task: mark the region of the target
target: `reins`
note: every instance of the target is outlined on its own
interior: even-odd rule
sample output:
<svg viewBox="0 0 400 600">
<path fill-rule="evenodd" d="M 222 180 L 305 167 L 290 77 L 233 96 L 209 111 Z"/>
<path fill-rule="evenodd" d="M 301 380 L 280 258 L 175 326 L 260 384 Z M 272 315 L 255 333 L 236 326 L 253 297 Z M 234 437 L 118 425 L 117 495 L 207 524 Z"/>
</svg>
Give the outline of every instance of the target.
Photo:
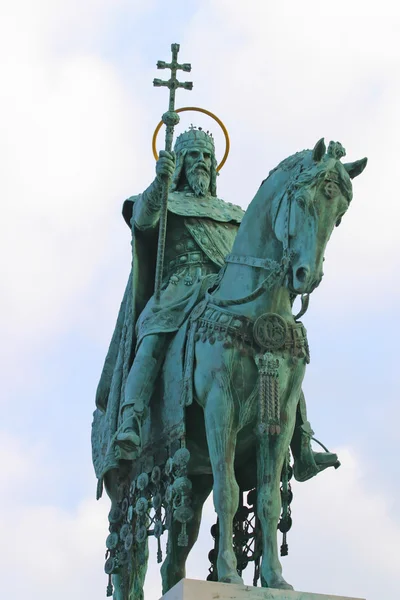
<svg viewBox="0 0 400 600">
<path fill-rule="evenodd" d="M 282 259 L 280 263 L 272 259 L 255 257 L 243 255 L 228 254 L 225 258 L 225 263 L 244 265 L 269 271 L 268 275 L 264 279 L 253 292 L 241 298 L 235 299 L 218 299 L 213 295 L 218 288 L 225 271 L 226 264 L 222 269 L 216 283 L 216 286 L 212 293 L 206 292 L 205 298 L 216 306 L 223 307 L 235 306 L 248 303 L 253 301 L 259 297 L 265 292 L 270 290 L 276 285 L 284 280 L 286 276 L 293 257 L 293 251 L 289 249 L 289 235 L 290 217 L 292 201 L 292 191 L 295 180 L 290 183 L 287 190 L 285 190 L 279 202 L 279 208 L 286 194 L 289 196 L 285 215 L 284 229 L 285 233 L 282 243 L 283 247 Z M 297 320 L 304 315 L 308 308 L 309 302 L 309 294 L 301 294 L 301 309 L 294 319 Z M 279 210 L 278 210 L 274 220 L 276 221 Z"/>
<path fill-rule="evenodd" d="M 286 274 L 287 268 L 289 264 L 287 261 L 282 261 L 280 264 L 270 259 L 262 259 L 254 257 L 234 255 L 229 254 L 225 259 L 225 263 L 244 264 L 250 266 L 267 269 L 271 271 L 258 287 L 248 295 L 244 297 L 236 299 L 217 299 L 212 293 L 206 292 L 206 299 L 211 301 L 216 305 L 222 307 L 244 304 L 252 301 L 256 299 L 260 296 L 267 290 L 271 289 L 277 282 L 279 278 L 283 279 Z M 221 274 L 221 279 L 223 274 L 225 267 L 224 267 Z M 267 261 L 272 264 L 267 266 Z M 216 288 L 218 290 L 219 281 Z"/>
<path fill-rule="evenodd" d="M 232 306 L 248 303 L 256 299 L 266 291 L 272 289 L 278 282 L 283 280 L 287 273 L 292 258 L 292 253 L 289 249 L 289 218 L 291 202 L 291 197 L 288 201 L 285 217 L 285 233 L 283 243 L 283 251 L 282 258 L 280 263 L 272 259 L 230 254 L 225 259 L 225 263 L 238 264 L 263 269 L 270 271 L 267 276 L 255 290 L 246 296 L 238 299 L 216 299 L 213 294 L 218 288 L 225 269 L 224 267 L 217 281 L 217 285 L 212 294 L 207 291 L 206 299 L 212 301 L 215 305 L 223 307 Z M 288 192 L 285 190 L 279 202 L 279 206 Z"/>
</svg>

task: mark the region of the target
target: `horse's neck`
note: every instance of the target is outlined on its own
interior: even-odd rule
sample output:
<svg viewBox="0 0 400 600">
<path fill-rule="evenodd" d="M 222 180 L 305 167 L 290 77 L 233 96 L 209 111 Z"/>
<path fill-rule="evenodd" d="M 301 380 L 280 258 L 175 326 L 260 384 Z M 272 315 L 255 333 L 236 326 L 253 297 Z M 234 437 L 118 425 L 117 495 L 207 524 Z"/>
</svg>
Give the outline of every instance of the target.
<svg viewBox="0 0 400 600">
<path fill-rule="evenodd" d="M 272 197 L 268 197 L 267 191 L 262 185 L 247 210 L 238 232 L 232 250 L 232 255 L 247 256 L 273 260 L 277 263 L 281 264 L 283 247 L 281 242 L 277 240 L 273 230 L 271 217 Z M 270 274 L 267 270 L 241 264 L 227 263 L 221 283 L 215 294 L 216 298 L 223 299 L 236 300 L 251 294 L 265 279 Z M 232 311 L 254 318 L 265 312 L 277 312 L 288 319 L 292 319 L 292 312 L 289 292 L 285 286 L 278 286 L 264 292 L 252 302 L 232 306 Z M 271 190 L 271 196 L 277 188 L 276 182 L 272 182 L 272 186 L 266 186 Z"/>
</svg>

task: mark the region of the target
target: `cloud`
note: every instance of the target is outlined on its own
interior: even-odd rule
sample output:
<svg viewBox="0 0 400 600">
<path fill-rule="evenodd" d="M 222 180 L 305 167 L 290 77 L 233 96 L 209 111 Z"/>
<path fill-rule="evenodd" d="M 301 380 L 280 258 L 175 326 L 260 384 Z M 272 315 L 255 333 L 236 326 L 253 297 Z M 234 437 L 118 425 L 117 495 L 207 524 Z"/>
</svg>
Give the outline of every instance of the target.
<svg viewBox="0 0 400 600">
<path fill-rule="evenodd" d="M 192 60 L 197 79 L 196 94 L 204 104 L 222 116 L 231 134 L 232 153 L 219 181 L 220 191 L 226 199 L 246 206 L 269 170 L 283 158 L 300 149 L 312 147 L 319 138 L 341 140 L 347 149 L 349 162 L 368 155 L 368 168 L 354 183 L 354 201 L 340 228 L 334 234 L 327 250 L 326 278 L 332 285 L 324 300 L 330 306 L 334 297 L 333 287 L 341 286 L 347 295 L 354 295 L 360 305 L 366 294 L 375 300 L 398 290 L 398 281 L 393 276 L 399 267 L 397 224 L 400 215 L 398 202 L 392 188 L 394 178 L 387 175 L 396 173 L 396 160 L 400 126 L 397 107 L 400 95 L 400 52 L 397 40 L 399 9 L 394 2 L 385 2 L 377 9 L 376 4 L 355 2 L 335 4 L 335 8 L 312 0 L 301 5 L 291 2 L 277 4 L 249 2 L 244 11 L 242 3 L 222 0 L 203 4 L 193 20 L 185 41 L 185 50 Z M 200 39 L 206 29 L 209 42 L 205 51 Z M 393 19 L 383 18 L 384 14 L 391 14 Z"/>
<path fill-rule="evenodd" d="M 37 464 L 42 460 L 44 448 L 38 443 L 27 452 L 21 443 L 20 439 L 3 429 L 0 433 L 0 457 L 2 466 L 1 473 L 1 490 L 2 502 L 14 501 L 17 494 L 19 498 L 24 488 L 20 488 L 20 484 L 30 484 L 34 480 L 36 476 L 35 472 Z M 10 487 L 12 490 L 12 495 L 6 496 L 5 493 Z"/>
<path fill-rule="evenodd" d="M 145 107 L 129 95 L 124 82 L 113 64 L 100 56 L 96 49 L 107 25 L 107 15 L 127 7 L 127 2 L 84 2 L 84 10 L 79 3 L 44 2 L 34 7 L 28 1 L 11 4 L 0 28 L 1 45 L 8 60 L 2 63 L 2 96 L 0 102 L 0 122 L 2 133 L 0 160 L 3 166 L 0 181 L 0 191 L 3 205 L 0 250 L 2 260 L 1 299 L 2 318 L 1 329 L 2 339 L 7 341 L 2 350 L 7 379 L 15 381 L 19 372 L 18 361 L 24 362 L 25 373 L 32 367 L 32 378 L 36 377 L 32 358 L 41 348 L 66 331 L 85 314 L 89 324 L 96 307 L 108 302 L 116 265 L 123 251 L 129 266 L 129 237 L 119 216 L 122 199 L 131 193 L 132 180 L 147 169 L 141 158 L 142 123 L 134 115 L 144 113 Z M 90 293 L 100 270 L 106 266 L 112 255 L 113 261 L 109 282 L 96 304 Z M 143 11 L 138 1 L 129 8 L 131 18 Z M 114 241 L 119 235 L 121 239 L 120 247 Z M 117 303 L 118 286 L 113 295 Z"/>
<path fill-rule="evenodd" d="M 62 509 L 46 500 L 46 488 L 57 484 L 51 473 L 53 466 L 51 456 L 42 449 L 33 451 L 14 437 L 1 435 L 0 462 L 4 466 L 0 473 L 0 525 L 3 542 L 0 554 L 3 595 L 12 600 L 28 597 L 32 600 L 87 598 L 89 594 L 103 598 L 107 581 L 103 572 L 104 550 L 109 502 L 106 497 L 99 503 L 92 499 L 83 498 L 74 508 Z M 398 582 L 397 545 L 400 538 L 400 523 L 392 511 L 394 500 L 390 501 L 387 491 L 375 489 L 367 478 L 368 470 L 361 457 L 356 456 L 353 450 L 343 448 L 338 450 L 342 465 L 338 471 L 328 471 L 304 484 L 293 483 L 294 497 L 292 505 L 293 527 L 289 534 L 289 557 L 282 559 L 285 576 L 298 590 L 367 598 L 371 600 L 394 596 Z M 208 572 L 208 553 L 213 544 L 209 531 L 216 518 L 210 497 L 205 506 L 200 537 L 188 561 L 187 577 L 204 579 Z M 146 584 L 147 598 L 155 598 L 160 590 L 159 566 L 155 561 L 155 545 L 152 540 L 153 551 Z M 252 572 L 245 573 L 245 581 L 251 585 Z"/>
<path fill-rule="evenodd" d="M 55 466 L 44 447 L 28 447 L 17 438 L 1 432 L 0 441 L 0 456 L 2 467 L 0 475 L 0 528 L 2 532 L 1 561 L 2 593 L 11 600 L 27 597 L 33 600 L 52 598 L 68 599 L 72 597 L 84 599 L 91 594 L 100 597 L 104 592 L 101 574 L 107 518 L 107 503 L 98 503 L 93 499 L 83 499 L 76 508 L 65 510 L 51 504 L 46 498 L 47 490 L 51 495 L 51 487 L 58 484 Z"/>
<path fill-rule="evenodd" d="M 104 524 L 107 518 L 104 506 L 97 505 L 92 501 L 83 501 L 75 512 L 69 513 L 53 506 L 21 507 L 14 513 L 15 521 L 12 527 L 7 526 L 7 517 L 2 517 L 2 531 L 7 533 L 6 553 L 2 558 L 2 568 L 4 575 L 3 593 L 13 600 L 17 600 L 23 597 L 50 599 L 55 597 L 66 600 L 73 597 L 83 600 L 91 594 L 100 597 L 105 596 L 105 587 L 100 574 L 104 550 Z M 23 577 L 18 577 L 18 572 L 23 573 Z"/>
<path fill-rule="evenodd" d="M 398 588 L 398 572 L 397 547 L 400 536 L 400 523 L 392 512 L 394 499 L 388 490 L 377 488 L 368 475 L 368 468 L 364 457 L 357 456 L 352 449 L 338 449 L 342 465 L 338 471 L 327 472 L 304 484 L 294 484 L 293 518 L 294 522 L 291 547 L 286 573 L 296 588 L 308 591 L 374 599 L 393 596 Z"/>
<path fill-rule="evenodd" d="M 289 556 L 282 559 L 284 577 L 299 591 L 339 595 L 379 600 L 383 597 L 394 597 L 398 591 L 398 556 L 397 547 L 400 536 L 400 523 L 392 512 L 394 496 L 391 501 L 387 490 L 376 489 L 368 478 L 368 466 L 363 463 L 363 458 L 356 455 L 352 449 L 337 449 L 342 465 L 338 471 L 330 470 L 303 484 L 293 483 L 294 499 L 292 505 L 293 528 L 288 534 Z M 188 561 L 187 577 L 204 579 L 208 571 L 207 555 L 212 546 L 212 540 L 209 531 L 216 518 L 210 497 L 205 506 L 200 538 Z M 245 583 L 252 585 L 252 569 L 248 568 L 245 574 Z"/>
<path fill-rule="evenodd" d="M 152 89 L 135 95 L 114 63 L 105 59 L 99 50 L 107 34 L 111 14 L 115 20 L 127 11 L 127 2 L 86 2 L 83 12 L 61 1 L 41 3 L 40 18 L 28 3 L 17 3 L 4 22 L 1 41 L 10 49 L 3 75 L 5 93 L 0 108 L 3 136 L 1 159 L 4 166 L 0 186 L 5 203 L 2 238 L 3 276 L 2 281 L 3 335 L 10 336 L 10 347 L 41 343 L 76 323 L 98 336 L 100 317 L 112 302 L 118 302 L 129 265 L 129 240 L 118 213 L 123 197 L 139 191 L 151 181 L 153 165 L 150 156 L 141 156 L 148 132 L 146 100 Z M 182 47 L 193 65 L 197 103 L 214 108 L 228 124 L 232 140 L 231 157 L 219 180 L 220 191 L 226 199 L 247 206 L 259 183 L 281 158 L 313 142 L 322 134 L 342 140 L 348 148 L 350 160 L 368 153 L 371 163 L 355 186 L 355 198 L 351 209 L 328 247 L 324 302 L 330 302 L 337 284 L 359 301 L 370 289 L 371 272 L 374 278 L 373 293 L 386 288 L 398 264 L 397 239 L 398 204 L 387 179 L 379 175 L 395 169 L 398 124 L 397 107 L 400 85 L 392 67 L 400 58 L 392 23 L 362 19 L 354 36 L 354 15 L 341 5 L 327 21 L 330 8 L 320 9 L 318 2 L 308 2 L 300 12 L 307 16 L 299 29 L 293 3 L 284 3 L 279 9 L 252 1 L 245 12 L 241 3 L 221 1 L 201 4 L 188 22 Z M 129 17 L 144 12 L 139 3 L 133 4 Z M 201 43 L 205 27 L 209 35 L 206 47 Z"/>
</svg>

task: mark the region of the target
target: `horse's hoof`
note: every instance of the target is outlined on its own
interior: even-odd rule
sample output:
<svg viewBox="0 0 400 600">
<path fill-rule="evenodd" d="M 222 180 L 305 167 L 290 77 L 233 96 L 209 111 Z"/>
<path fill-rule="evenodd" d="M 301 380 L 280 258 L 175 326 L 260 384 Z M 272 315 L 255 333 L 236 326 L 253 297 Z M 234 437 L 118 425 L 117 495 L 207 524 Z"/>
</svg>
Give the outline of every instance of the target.
<svg viewBox="0 0 400 600">
<path fill-rule="evenodd" d="M 266 579 L 266 585 L 265 587 L 277 589 L 281 589 L 294 590 L 293 586 L 286 582 L 286 580 L 279 574 L 275 574 L 270 577 Z"/>
<path fill-rule="evenodd" d="M 276 586 L 272 586 L 275 587 L 277 589 L 283 589 L 290 590 L 294 590 L 294 587 L 285 581 L 283 581 L 283 582 Z"/>
<path fill-rule="evenodd" d="M 165 594 L 174 586 L 186 577 L 185 569 L 181 569 L 178 571 L 171 571 L 171 567 L 167 565 L 163 569 L 164 563 L 160 570 L 161 575 L 162 579 L 162 593 Z"/>
<path fill-rule="evenodd" d="M 234 574 L 229 574 L 219 579 L 219 582 L 223 583 L 227 583 L 243 585 L 243 579 L 236 573 L 232 573 Z"/>
</svg>

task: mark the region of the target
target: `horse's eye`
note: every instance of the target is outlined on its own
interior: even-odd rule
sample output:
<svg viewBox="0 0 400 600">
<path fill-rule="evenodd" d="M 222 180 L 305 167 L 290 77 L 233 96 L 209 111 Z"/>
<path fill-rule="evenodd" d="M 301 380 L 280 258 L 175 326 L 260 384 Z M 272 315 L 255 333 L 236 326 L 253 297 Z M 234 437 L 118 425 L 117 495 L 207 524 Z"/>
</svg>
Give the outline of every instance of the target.
<svg viewBox="0 0 400 600">
<path fill-rule="evenodd" d="M 300 208 L 305 209 L 306 205 L 306 198 L 305 200 L 304 196 L 299 195 L 296 199 L 298 204 Z"/>
</svg>

